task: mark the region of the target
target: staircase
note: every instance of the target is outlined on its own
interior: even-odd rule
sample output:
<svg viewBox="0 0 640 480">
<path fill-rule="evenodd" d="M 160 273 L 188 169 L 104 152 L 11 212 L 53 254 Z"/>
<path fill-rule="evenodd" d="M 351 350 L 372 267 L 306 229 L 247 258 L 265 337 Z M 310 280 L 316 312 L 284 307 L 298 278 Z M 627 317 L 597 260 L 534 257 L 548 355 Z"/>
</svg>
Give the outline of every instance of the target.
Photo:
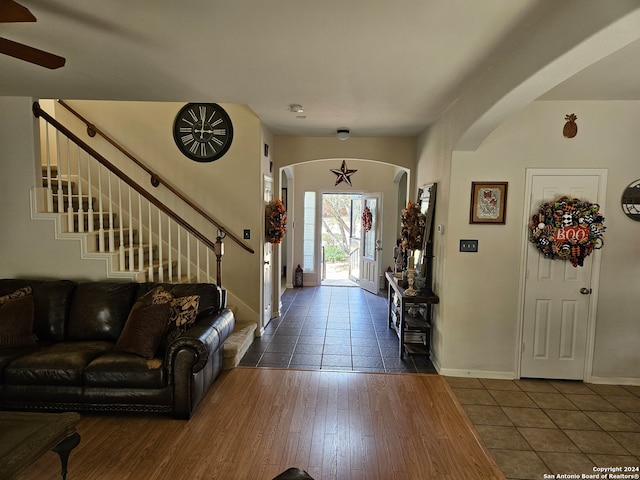
<svg viewBox="0 0 640 480">
<path fill-rule="evenodd" d="M 82 258 L 104 260 L 107 267 L 106 278 L 143 282 L 186 283 L 202 282 L 222 284 L 221 279 L 222 238 L 227 237 L 252 254 L 254 251 L 165 182 L 125 151 L 118 149 L 133 161 L 125 173 L 45 112 L 35 103 L 34 114 L 41 119 L 42 139 L 42 186 L 34 189 L 32 197 L 32 218 L 54 220 L 57 239 L 79 240 L 82 246 Z M 140 176 L 140 172 L 134 172 L 136 165 L 150 175 L 152 187 L 164 186 L 189 208 L 204 218 L 210 227 L 203 233 L 193 227 L 146 189 L 139 185 L 130 175 Z M 233 368 L 242 357 L 253 340 L 257 324 L 236 319 L 236 327 L 224 347 L 224 368 Z M 218 277 L 212 278 L 214 270 Z M 91 125 L 93 131 L 99 130 Z"/>
<path fill-rule="evenodd" d="M 201 255 L 208 261 L 212 256 L 189 238 L 188 233 L 171 223 L 171 219 L 160 212 L 155 212 L 152 204 L 143 205 L 143 199 L 127 186 L 126 190 L 112 178 L 106 183 L 100 178 L 101 184 L 97 186 L 86 176 L 78 175 L 78 171 L 60 172 L 58 165 L 42 165 L 42 186 L 44 190 L 44 200 L 37 208 L 39 217 L 54 219 L 61 237 L 79 239 L 88 258 L 104 258 L 108 265 L 108 278 L 129 278 L 134 281 L 158 281 L 170 283 L 185 283 L 201 281 L 212 281 L 209 264 L 202 263 Z M 192 260 L 191 249 L 196 249 L 196 255 Z"/>
</svg>

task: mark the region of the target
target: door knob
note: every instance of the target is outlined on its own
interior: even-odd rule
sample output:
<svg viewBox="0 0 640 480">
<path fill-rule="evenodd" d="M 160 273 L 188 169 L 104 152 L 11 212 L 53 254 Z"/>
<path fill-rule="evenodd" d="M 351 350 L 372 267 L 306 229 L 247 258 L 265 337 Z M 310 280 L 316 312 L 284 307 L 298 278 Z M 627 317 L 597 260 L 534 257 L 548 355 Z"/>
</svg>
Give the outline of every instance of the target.
<svg viewBox="0 0 640 480">
<path fill-rule="evenodd" d="M 271 263 L 268 261 L 264 261 L 264 263 L 263 261 L 264 265 L 268 265 Z"/>
<path fill-rule="evenodd" d="M 580 293 L 584 295 L 588 295 L 592 293 L 592 289 L 584 287 L 580 289 Z"/>
</svg>

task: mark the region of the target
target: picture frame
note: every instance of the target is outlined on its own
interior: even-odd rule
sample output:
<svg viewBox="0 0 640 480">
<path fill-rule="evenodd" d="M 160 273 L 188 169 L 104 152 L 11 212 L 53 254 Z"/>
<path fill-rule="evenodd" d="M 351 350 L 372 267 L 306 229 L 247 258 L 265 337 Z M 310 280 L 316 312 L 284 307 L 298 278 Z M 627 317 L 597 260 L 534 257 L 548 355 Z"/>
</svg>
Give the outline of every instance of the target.
<svg viewBox="0 0 640 480">
<path fill-rule="evenodd" d="M 505 224 L 506 218 L 507 198 L 508 182 L 472 182 L 471 192 L 470 213 L 469 224 Z"/>
</svg>

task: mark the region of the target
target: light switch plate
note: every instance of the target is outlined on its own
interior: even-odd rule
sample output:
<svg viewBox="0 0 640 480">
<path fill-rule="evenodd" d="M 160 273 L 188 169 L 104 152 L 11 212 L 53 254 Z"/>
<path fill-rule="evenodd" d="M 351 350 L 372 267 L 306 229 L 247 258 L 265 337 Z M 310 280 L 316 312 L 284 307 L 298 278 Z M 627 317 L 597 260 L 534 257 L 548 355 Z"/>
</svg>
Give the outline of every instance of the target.
<svg viewBox="0 0 640 480">
<path fill-rule="evenodd" d="M 460 252 L 477 252 L 478 250 L 478 240 L 470 240 L 466 239 L 466 240 L 461 239 L 460 242 Z"/>
<path fill-rule="evenodd" d="M 250 229 L 244 229 L 243 233 L 243 237 L 245 240 L 249 240 L 250 238 Z"/>
</svg>

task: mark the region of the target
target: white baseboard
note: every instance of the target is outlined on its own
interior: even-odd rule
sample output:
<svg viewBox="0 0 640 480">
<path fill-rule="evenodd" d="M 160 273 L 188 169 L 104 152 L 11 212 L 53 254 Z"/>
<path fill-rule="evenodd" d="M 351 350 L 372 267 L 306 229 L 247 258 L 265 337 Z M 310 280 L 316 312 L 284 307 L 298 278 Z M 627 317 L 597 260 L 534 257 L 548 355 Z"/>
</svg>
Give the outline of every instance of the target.
<svg viewBox="0 0 640 480">
<path fill-rule="evenodd" d="M 597 384 L 618 385 L 631 385 L 640 386 L 640 378 L 628 377 L 604 377 L 592 376 L 589 381 L 589 383 Z"/>
<path fill-rule="evenodd" d="M 457 377 L 483 378 L 492 379 L 497 379 L 512 380 L 517 378 L 514 372 L 496 371 L 473 370 L 442 368 L 437 368 L 439 374 L 444 376 Z"/>
</svg>

